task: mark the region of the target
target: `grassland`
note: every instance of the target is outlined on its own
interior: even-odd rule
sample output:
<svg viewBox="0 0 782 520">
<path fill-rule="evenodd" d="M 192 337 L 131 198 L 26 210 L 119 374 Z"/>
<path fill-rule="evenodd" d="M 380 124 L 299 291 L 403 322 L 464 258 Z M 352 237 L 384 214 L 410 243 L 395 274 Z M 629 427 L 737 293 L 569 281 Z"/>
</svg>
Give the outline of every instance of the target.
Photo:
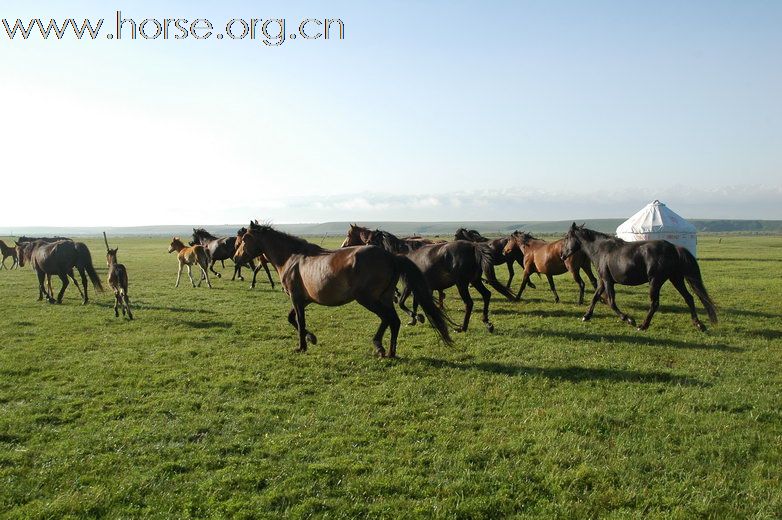
<svg viewBox="0 0 782 520">
<path fill-rule="evenodd" d="M 703 335 L 691 326 L 682 300 L 669 284 L 663 290 L 661 308 L 648 332 L 640 333 L 621 323 L 602 305 L 591 323 L 581 323 L 574 282 L 562 276 L 557 284 L 564 303 L 556 305 L 542 282 L 519 305 L 495 299 L 493 317 L 497 330 L 492 336 L 476 320 L 451 349 L 439 344 L 428 326 L 404 327 L 397 361 L 378 360 L 369 353 L 377 319 L 356 304 L 340 308 L 310 307 L 307 322 L 320 340 L 306 355 L 293 354 L 294 330 L 287 324 L 288 298 L 262 281 L 254 292 L 244 283 L 215 279 L 213 289 L 174 288 L 175 261 L 163 239 L 120 239 L 119 259 L 129 267 L 136 321 L 114 319 L 109 293 L 82 307 L 73 288 L 60 306 L 37 302 L 34 274 L 27 269 L 0 274 L 0 518 L 117 517 L 185 518 L 202 517 L 384 517 L 495 518 L 500 517 L 781 518 L 782 506 L 782 237 L 733 237 L 702 239 L 699 254 L 706 284 L 719 306 L 721 322 Z M 646 288 L 619 288 L 619 304 L 637 318 L 647 309 Z M 101 241 L 87 240 L 104 277 Z M 460 316 L 461 308 L 451 290 L 447 302 L 451 315 Z"/>
</svg>

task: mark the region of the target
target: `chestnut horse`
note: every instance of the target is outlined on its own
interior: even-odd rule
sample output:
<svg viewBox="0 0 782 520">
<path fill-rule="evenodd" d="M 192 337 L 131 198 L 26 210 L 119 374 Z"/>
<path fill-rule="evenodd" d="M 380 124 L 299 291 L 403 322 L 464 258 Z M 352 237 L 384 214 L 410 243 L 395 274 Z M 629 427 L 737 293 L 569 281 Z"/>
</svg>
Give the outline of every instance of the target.
<svg viewBox="0 0 782 520">
<path fill-rule="evenodd" d="M 0 263 L 0 269 L 5 268 L 10 270 L 17 266 L 18 266 L 18 258 L 17 251 L 15 247 L 8 246 L 4 241 L 0 240 L 0 252 L 2 255 L 2 263 Z M 8 257 L 12 257 L 12 264 L 9 269 L 5 264 L 5 262 Z"/>
<path fill-rule="evenodd" d="M 212 288 L 208 274 L 209 257 L 204 247 L 200 245 L 190 246 L 186 246 L 178 237 L 174 237 L 170 244 L 168 253 L 177 252 L 178 266 L 177 277 L 175 287 L 179 287 L 180 278 L 183 266 L 187 266 L 189 278 L 193 287 L 197 287 L 193 279 L 191 265 L 197 264 L 201 270 L 201 277 L 198 284 L 199 288 L 205 278 L 209 288 Z"/>
<path fill-rule="evenodd" d="M 421 304 L 430 322 L 446 344 L 451 344 L 445 315 L 434 303 L 429 286 L 420 270 L 407 258 L 389 253 L 379 248 L 370 246 L 346 247 L 331 251 L 297 237 L 274 229 L 270 226 L 251 222 L 249 230 L 240 239 L 235 258 L 245 262 L 264 253 L 276 268 L 285 291 L 289 294 L 292 305 L 287 321 L 298 331 L 299 341 L 297 352 L 306 352 L 308 342 L 316 345 L 317 337 L 306 329 L 305 308 L 310 302 L 328 306 L 341 306 L 354 300 L 377 315 L 382 320 L 373 339 L 375 351 L 381 357 L 395 357 L 400 321 L 393 304 L 393 290 L 399 278 L 403 278 Z M 387 354 L 382 342 L 387 327 L 391 329 L 390 347 Z"/>
<path fill-rule="evenodd" d="M 582 269 L 595 289 L 597 285 L 597 281 L 591 269 L 591 264 L 588 257 L 582 252 L 577 252 L 564 260 L 560 257 L 564 238 L 550 243 L 534 237 L 528 233 L 516 231 L 509 238 L 505 251 L 520 251 L 524 256 L 524 273 L 521 287 L 516 297 L 519 301 L 532 273 L 539 273 L 545 275 L 557 303 L 561 302 L 554 284 L 553 276 L 559 275 L 569 272 L 579 287 L 578 305 L 583 305 L 585 284 L 580 275 Z"/>
<path fill-rule="evenodd" d="M 509 237 L 503 237 L 494 239 L 490 239 L 482 235 L 476 230 L 469 230 L 465 228 L 460 228 L 455 232 L 454 240 L 465 240 L 478 243 L 486 243 L 489 247 L 492 253 L 494 265 L 506 264 L 509 273 L 509 277 L 506 284 L 506 288 L 510 289 L 511 284 L 515 274 L 513 265 L 516 261 L 520 266 L 524 267 L 524 257 L 522 252 L 516 248 L 508 252 L 505 247 L 509 241 Z M 534 283 L 529 283 L 530 287 L 535 288 Z"/>
<path fill-rule="evenodd" d="M 654 240 L 630 242 L 579 226 L 573 223 L 565 237 L 561 256 L 566 259 L 579 251 L 584 251 L 596 267 L 600 279 L 590 305 L 582 320 L 587 321 L 591 318 L 597 301 L 605 291 L 609 307 L 625 322 L 635 327 L 635 321 L 618 309 L 615 299 L 615 284 L 634 286 L 649 283 L 650 307 L 646 319 L 637 329 L 646 331 L 659 305 L 659 294 L 662 286 L 668 279 L 683 297 L 690 311 L 692 322 L 701 332 L 707 329 L 699 319 L 692 296 L 687 290 L 685 280 L 696 294 L 706 310 L 711 323 L 717 323 L 716 308 L 703 283 L 699 266 L 695 257 L 687 249 L 664 240 Z"/>
</svg>

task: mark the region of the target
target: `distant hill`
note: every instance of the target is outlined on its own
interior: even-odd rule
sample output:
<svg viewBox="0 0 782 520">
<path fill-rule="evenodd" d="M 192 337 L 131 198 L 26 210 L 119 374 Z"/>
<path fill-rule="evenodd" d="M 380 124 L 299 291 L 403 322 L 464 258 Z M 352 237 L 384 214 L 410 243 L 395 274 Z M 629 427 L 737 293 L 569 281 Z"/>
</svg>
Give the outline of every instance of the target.
<svg viewBox="0 0 782 520">
<path fill-rule="evenodd" d="M 384 229 L 400 235 L 428 235 L 451 236 L 458 227 L 474 228 L 487 235 L 498 235 L 507 234 L 515 230 L 522 230 L 542 234 L 563 234 L 572 221 L 567 221 L 485 221 L 463 222 L 456 221 L 434 222 L 410 222 L 388 221 L 358 222 L 358 224 L 374 229 Z M 71 236 L 91 236 L 100 235 L 103 230 L 113 236 L 190 236 L 193 227 L 204 227 L 217 236 L 232 235 L 243 225 L 239 224 L 225 225 L 172 225 L 121 227 L 45 227 L 41 226 L 12 228 L 0 227 L 0 236 L 50 236 L 54 235 Z M 782 233 L 782 220 L 765 220 L 695 219 L 690 221 L 702 232 L 725 233 L 743 232 L 760 233 Z M 275 227 L 294 234 L 316 236 L 344 236 L 350 222 L 328 222 L 323 223 L 280 224 Z M 597 230 L 612 233 L 624 219 L 588 219 L 577 221 Z"/>
</svg>

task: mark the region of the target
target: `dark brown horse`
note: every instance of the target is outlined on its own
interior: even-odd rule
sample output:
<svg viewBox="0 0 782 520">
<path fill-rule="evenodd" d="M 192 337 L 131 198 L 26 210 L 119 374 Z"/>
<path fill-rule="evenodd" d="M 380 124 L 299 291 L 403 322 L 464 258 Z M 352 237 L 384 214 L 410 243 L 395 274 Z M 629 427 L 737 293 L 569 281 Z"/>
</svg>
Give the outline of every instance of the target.
<svg viewBox="0 0 782 520">
<path fill-rule="evenodd" d="M 0 240 L 0 254 L 2 254 L 2 263 L 0 263 L 0 269 L 5 268 L 11 270 L 18 265 L 18 258 L 17 251 L 15 247 L 8 246 L 4 241 Z M 12 257 L 12 263 L 9 269 L 5 264 L 5 262 L 8 257 Z"/>
<path fill-rule="evenodd" d="M 126 267 L 122 264 L 118 263 L 117 256 L 118 248 L 110 249 L 105 232 L 103 234 L 105 243 L 107 250 L 106 258 L 108 269 L 108 275 L 107 280 L 114 293 L 115 299 L 115 303 L 114 307 L 115 317 L 119 316 L 118 308 L 121 308 L 123 316 L 127 315 L 131 321 L 133 317 L 130 305 L 128 289 L 129 281 Z"/>
<path fill-rule="evenodd" d="M 478 243 L 486 243 L 489 247 L 491 251 L 493 260 L 495 266 L 505 264 L 509 273 L 509 277 L 506 284 L 506 288 L 510 289 L 511 284 L 515 274 L 513 264 L 515 262 L 524 267 L 524 261 L 523 253 L 515 249 L 506 252 L 506 246 L 510 237 L 503 237 L 494 239 L 490 239 L 482 235 L 476 230 L 469 230 L 465 228 L 459 228 L 454 235 L 455 240 L 465 240 Z M 530 284 L 531 288 L 535 288 L 534 284 Z"/>
<path fill-rule="evenodd" d="M 587 255 L 580 251 L 563 260 L 561 254 L 564 238 L 551 243 L 538 239 L 527 233 L 516 231 L 510 236 L 504 251 L 520 251 L 524 257 L 524 273 L 521 287 L 516 297 L 519 301 L 532 273 L 539 273 L 546 276 L 551 290 L 554 295 L 556 304 L 561 302 L 554 283 L 553 276 L 559 275 L 569 272 L 579 287 L 578 305 L 583 304 L 585 284 L 580 275 L 582 269 L 590 281 L 593 288 L 597 288 L 597 281 L 591 269 L 591 264 Z"/>
<path fill-rule="evenodd" d="M 400 321 L 393 304 L 393 290 L 399 278 L 403 278 L 421 304 L 424 311 L 439 335 L 447 344 L 451 343 L 445 315 L 433 302 L 430 289 L 420 270 L 407 258 L 391 254 L 379 248 L 370 246 L 348 247 L 332 251 L 253 221 L 248 232 L 241 238 L 236 255 L 237 260 L 247 261 L 264 253 L 277 270 L 284 288 L 291 298 L 292 308 L 288 316 L 289 323 L 298 330 L 299 339 L 298 353 L 307 350 L 307 342 L 317 344 L 316 336 L 306 329 L 305 308 L 310 302 L 328 306 L 341 306 L 354 300 L 380 317 L 381 323 L 373 339 L 376 353 L 382 357 L 395 357 Z M 391 329 L 390 347 L 387 354 L 381 341 L 387 328 Z"/>
<path fill-rule="evenodd" d="M 716 308 L 703 283 L 699 266 L 694 256 L 686 249 L 664 240 L 657 240 L 630 242 L 579 226 L 573 223 L 566 235 L 561 257 L 566 258 L 580 251 L 584 251 L 596 267 L 599 277 L 599 283 L 583 321 L 589 320 L 600 297 L 604 291 L 610 308 L 626 323 L 635 326 L 635 321 L 618 309 L 615 299 L 615 284 L 634 286 L 649 283 L 651 305 L 645 320 L 638 328 L 643 331 L 648 328 L 654 314 L 659 306 L 659 295 L 662 285 L 669 279 L 688 305 L 693 323 L 701 332 L 707 329 L 698 318 L 692 295 L 687 291 L 685 280 L 696 294 L 705 308 L 712 324 L 717 322 Z"/>
<path fill-rule="evenodd" d="M 69 277 L 73 280 L 83 299 L 84 304 L 88 304 L 87 275 L 97 291 L 103 290 L 100 280 L 93 266 L 90 251 L 84 243 L 67 240 L 50 243 L 46 243 L 41 241 L 33 242 L 29 250 L 30 261 L 38 277 L 39 287 L 39 301 L 45 296 L 50 303 L 61 303 L 65 291 L 69 284 Z M 53 275 L 59 276 L 62 282 L 62 288 L 55 300 L 50 283 L 48 292 L 44 285 L 45 277 Z M 82 291 L 74 275 L 74 268 L 78 270 L 81 277 L 84 291 Z"/>
<path fill-rule="evenodd" d="M 391 253 L 406 255 L 423 273 L 431 289 L 441 291 L 455 285 L 465 305 L 465 313 L 462 326 L 456 329 L 458 332 L 467 331 L 473 307 L 473 301 L 469 291 L 469 286 L 474 287 L 481 295 L 484 302 L 482 320 L 491 333 L 495 329 L 489 318 L 489 305 L 492 293 L 483 284 L 482 278 L 484 275 L 490 285 L 509 300 L 513 300 L 513 295 L 496 279 L 491 251 L 485 244 L 460 240 L 439 244 L 430 244 L 411 251 L 402 241 L 389 232 L 377 230 L 370 235 L 370 244 L 379 246 Z M 399 299 L 399 305 L 402 310 L 411 316 L 410 326 L 423 319 L 417 313 L 417 296 L 413 301 L 412 311 L 405 306 L 405 301 L 410 294 L 410 288 L 405 286 Z"/>
<path fill-rule="evenodd" d="M 275 285 L 269 270 L 268 265 L 269 261 L 263 253 L 256 258 L 259 262 L 256 267 L 251 259 L 249 264 L 253 270 L 253 276 L 251 284 L 251 289 L 255 289 L 257 276 L 261 268 L 264 269 L 266 273 L 272 289 L 274 289 Z M 235 245 L 234 256 L 239 244 L 241 237 L 247 232 L 247 228 L 243 227 L 237 231 L 235 239 Z"/>
</svg>

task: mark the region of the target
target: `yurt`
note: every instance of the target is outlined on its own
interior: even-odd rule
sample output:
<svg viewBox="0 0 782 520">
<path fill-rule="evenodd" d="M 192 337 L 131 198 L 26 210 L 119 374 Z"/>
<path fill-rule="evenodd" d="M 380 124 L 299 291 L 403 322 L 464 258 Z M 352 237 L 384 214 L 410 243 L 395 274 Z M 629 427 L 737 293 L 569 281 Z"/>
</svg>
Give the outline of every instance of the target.
<svg viewBox="0 0 782 520">
<path fill-rule="evenodd" d="M 696 256 L 697 238 L 697 231 L 695 227 L 658 200 L 655 200 L 636 213 L 619 226 L 616 231 L 617 236 L 626 241 L 653 240 L 665 240 L 688 249 L 692 254 Z"/>
</svg>

